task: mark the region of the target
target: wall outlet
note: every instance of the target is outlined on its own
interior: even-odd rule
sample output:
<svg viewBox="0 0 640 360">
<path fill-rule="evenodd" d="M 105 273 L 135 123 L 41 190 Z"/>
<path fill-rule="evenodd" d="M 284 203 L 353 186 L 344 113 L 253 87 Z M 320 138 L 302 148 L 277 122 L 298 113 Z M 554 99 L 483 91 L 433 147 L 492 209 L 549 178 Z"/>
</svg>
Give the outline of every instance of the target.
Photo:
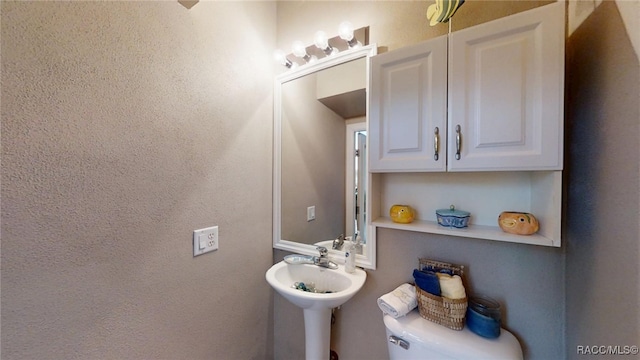
<svg viewBox="0 0 640 360">
<path fill-rule="evenodd" d="M 218 249 L 218 226 L 209 227 L 193 231 L 193 257 L 209 252 L 214 251 Z"/>
<path fill-rule="evenodd" d="M 307 208 L 307 221 L 310 221 L 315 220 L 315 206 L 311 206 Z"/>
</svg>

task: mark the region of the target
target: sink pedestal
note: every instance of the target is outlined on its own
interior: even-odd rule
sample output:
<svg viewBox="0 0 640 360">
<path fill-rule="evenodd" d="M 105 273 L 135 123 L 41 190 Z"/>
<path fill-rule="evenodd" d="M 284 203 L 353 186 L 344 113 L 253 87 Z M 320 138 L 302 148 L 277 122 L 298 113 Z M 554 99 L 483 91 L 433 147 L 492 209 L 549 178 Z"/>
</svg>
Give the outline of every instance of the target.
<svg viewBox="0 0 640 360">
<path fill-rule="evenodd" d="M 325 309 L 304 309 L 305 337 L 305 360 L 328 360 L 330 356 L 331 315 L 332 310 L 327 308 Z"/>
<path fill-rule="evenodd" d="M 346 273 L 343 265 L 338 265 L 337 269 L 329 269 L 309 264 L 291 264 L 281 261 L 270 268 L 266 273 L 266 280 L 278 293 L 295 305 L 303 309 L 305 328 L 305 353 L 306 360 L 328 360 L 330 356 L 331 318 L 332 309 L 340 306 L 346 302 L 362 288 L 366 279 L 366 274 L 361 268 L 352 273 Z M 302 291 L 291 286 L 297 282 L 312 283 L 319 289 L 331 292 L 317 293 Z"/>
</svg>

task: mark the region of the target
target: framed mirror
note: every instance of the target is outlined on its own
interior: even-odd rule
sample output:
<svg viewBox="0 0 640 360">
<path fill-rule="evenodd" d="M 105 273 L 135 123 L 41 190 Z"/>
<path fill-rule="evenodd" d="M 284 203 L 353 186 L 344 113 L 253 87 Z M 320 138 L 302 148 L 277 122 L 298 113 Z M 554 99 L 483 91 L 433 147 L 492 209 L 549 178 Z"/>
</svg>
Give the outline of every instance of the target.
<svg viewBox="0 0 640 360">
<path fill-rule="evenodd" d="M 317 246 L 325 246 L 329 251 L 329 257 L 335 262 L 344 263 L 344 253 L 340 245 L 334 247 L 334 239 L 341 237 L 349 239 L 359 235 L 362 246 L 357 249 L 356 264 L 362 268 L 375 269 L 375 236 L 367 224 L 367 186 L 369 177 L 367 169 L 367 123 L 369 68 L 369 57 L 376 55 L 376 45 L 372 44 L 355 49 L 347 50 L 288 71 L 278 76 L 275 81 L 274 102 L 273 248 L 308 255 L 318 255 Z"/>
</svg>

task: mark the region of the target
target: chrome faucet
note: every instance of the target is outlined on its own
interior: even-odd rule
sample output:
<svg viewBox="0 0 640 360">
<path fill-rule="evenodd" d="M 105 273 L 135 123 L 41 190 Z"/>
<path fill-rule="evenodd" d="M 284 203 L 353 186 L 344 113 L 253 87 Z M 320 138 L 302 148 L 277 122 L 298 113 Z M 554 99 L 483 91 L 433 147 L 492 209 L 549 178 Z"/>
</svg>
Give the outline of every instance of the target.
<svg viewBox="0 0 640 360">
<path fill-rule="evenodd" d="M 335 250 L 341 250 L 344 243 L 344 234 L 341 234 L 339 237 L 333 240 L 332 247 Z"/>
<path fill-rule="evenodd" d="M 328 252 L 327 248 L 322 246 L 319 246 L 315 248 L 319 251 L 319 256 L 313 258 L 314 262 L 315 265 L 331 269 L 337 269 L 338 265 L 335 263 L 329 260 L 328 256 Z"/>
</svg>

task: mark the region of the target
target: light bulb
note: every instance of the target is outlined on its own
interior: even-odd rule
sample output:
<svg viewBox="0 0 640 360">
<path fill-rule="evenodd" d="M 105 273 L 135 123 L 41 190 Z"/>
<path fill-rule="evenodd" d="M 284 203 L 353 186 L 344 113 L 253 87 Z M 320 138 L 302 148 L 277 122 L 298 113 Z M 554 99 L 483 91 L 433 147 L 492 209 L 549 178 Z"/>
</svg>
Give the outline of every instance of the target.
<svg viewBox="0 0 640 360">
<path fill-rule="evenodd" d="M 347 21 L 343 21 L 339 27 L 339 35 L 341 39 L 345 40 L 348 44 L 349 48 L 360 48 L 361 44 L 354 36 L 354 29 L 353 24 Z"/>
<path fill-rule="evenodd" d="M 323 31 L 317 31 L 314 38 L 314 44 L 319 48 L 323 50 L 327 48 L 329 46 L 328 41 L 327 34 Z"/>
<path fill-rule="evenodd" d="M 294 41 L 292 45 L 292 53 L 296 56 L 302 58 L 306 56 L 308 56 L 306 52 L 306 48 L 302 42 L 300 41 Z"/>
<path fill-rule="evenodd" d="M 339 26 L 339 30 L 338 30 L 340 38 L 341 38 L 346 41 L 349 42 L 353 39 L 354 33 L 354 29 L 353 24 L 348 21 L 343 21 Z"/>
<path fill-rule="evenodd" d="M 274 56 L 274 60 L 280 64 L 283 64 L 285 61 L 286 57 L 285 53 L 281 50 L 277 49 L 279 50 L 275 50 L 273 56 Z"/>
<path fill-rule="evenodd" d="M 316 61 L 317 57 L 315 55 L 311 56 L 307 54 L 305 44 L 300 41 L 294 41 L 292 45 L 292 53 L 296 56 L 303 59 L 304 61 L 308 63 L 312 63 Z"/>
<path fill-rule="evenodd" d="M 274 58 L 276 62 L 289 68 L 291 68 L 293 64 L 292 63 L 289 59 L 287 59 L 286 55 L 283 51 L 278 49 L 274 51 Z"/>
<path fill-rule="evenodd" d="M 314 42 L 315 46 L 322 50 L 325 54 L 327 56 L 333 55 L 337 53 L 338 53 L 338 49 L 333 47 L 329 44 L 327 34 L 323 31 L 317 31 L 314 37 Z"/>
</svg>

